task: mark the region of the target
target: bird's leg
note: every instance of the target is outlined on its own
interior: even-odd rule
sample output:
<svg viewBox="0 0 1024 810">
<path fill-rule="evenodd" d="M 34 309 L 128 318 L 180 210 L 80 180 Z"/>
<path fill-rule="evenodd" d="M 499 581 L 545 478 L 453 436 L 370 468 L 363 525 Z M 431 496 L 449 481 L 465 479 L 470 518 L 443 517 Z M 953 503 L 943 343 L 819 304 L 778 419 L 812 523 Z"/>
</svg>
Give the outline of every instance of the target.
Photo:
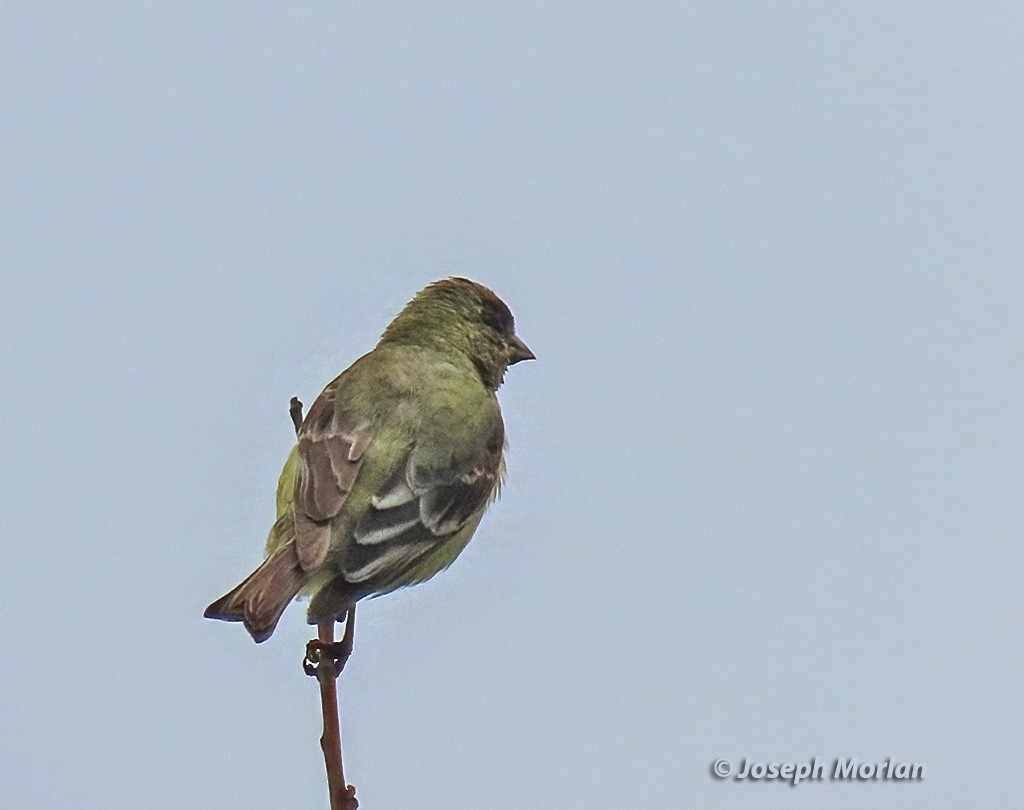
<svg viewBox="0 0 1024 810">
<path fill-rule="evenodd" d="M 333 677 L 337 677 L 344 668 L 352 652 L 354 640 L 355 620 L 355 605 L 349 608 L 345 617 L 345 629 L 342 639 L 336 642 L 325 642 L 318 639 L 311 640 L 307 643 L 305 656 L 303 660 L 303 668 L 306 674 L 312 677 L 316 677 L 319 669 L 325 660 L 329 660 L 331 664 Z"/>
</svg>

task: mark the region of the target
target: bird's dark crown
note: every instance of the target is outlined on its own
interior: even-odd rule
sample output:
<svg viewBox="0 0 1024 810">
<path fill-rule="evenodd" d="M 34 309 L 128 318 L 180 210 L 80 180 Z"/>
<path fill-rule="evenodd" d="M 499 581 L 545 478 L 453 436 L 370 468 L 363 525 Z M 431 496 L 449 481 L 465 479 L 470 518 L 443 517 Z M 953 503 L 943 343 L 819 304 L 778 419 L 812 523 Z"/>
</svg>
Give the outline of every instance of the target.
<svg viewBox="0 0 1024 810">
<path fill-rule="evenodd" d="M 499 387 L 510 359 L 510 341 L 515 340 L 514 319 L 508 307 L 493 291 L 478 283 L 462 277 L 452 277 L 432 283 L 418 293 L 395 318 L 382 335 L 381 343 L 415 345 L 459 352 L 469 358 L 478 369 L 484 382 L 493 389 Z"/>
</svg>

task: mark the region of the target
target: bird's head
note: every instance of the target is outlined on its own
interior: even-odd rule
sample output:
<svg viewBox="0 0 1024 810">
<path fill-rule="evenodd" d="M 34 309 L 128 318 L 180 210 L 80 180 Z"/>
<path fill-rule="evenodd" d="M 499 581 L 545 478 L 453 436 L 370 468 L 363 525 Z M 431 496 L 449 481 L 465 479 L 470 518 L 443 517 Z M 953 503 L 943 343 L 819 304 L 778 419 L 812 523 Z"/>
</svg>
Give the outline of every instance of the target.
<svg viewBox="0 0 1024 810">
<path fill-rule="evenodd" d="M 535 359 L 535 355 L 515 333 L 514 319 L 507 305 L 490 289 L 469 279 L 454 277 L 434 282 L 418 293 L 390 324 L 380 341 L 428 347 L 461 354 L 470 359 L 479 371 L 485 384 L 494 391 L 501 385 L 507 367 L 521 361 Z"/>
</svg>

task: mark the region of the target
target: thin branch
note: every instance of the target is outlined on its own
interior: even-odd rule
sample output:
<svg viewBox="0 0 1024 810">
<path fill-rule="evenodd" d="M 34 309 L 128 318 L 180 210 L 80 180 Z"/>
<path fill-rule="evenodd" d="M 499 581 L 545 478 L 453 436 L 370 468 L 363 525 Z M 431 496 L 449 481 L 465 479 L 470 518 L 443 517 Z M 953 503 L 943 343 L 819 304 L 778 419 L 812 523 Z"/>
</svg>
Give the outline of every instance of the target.
<svg viewBox="0 0 1024 810">
<path fill-rule="evenodd" d="M 343 768 L 336 679 L 351 653 L 354 633 L 354 607 L 348 613 L 343 639 L 337 645 L 334 641 L 334 619 L 318 623 L 318 642 L 313 649 L 307 648 L 307 658 L 315 659 L 315 673 L 319 682 L 323 719 L 323 731 L 320 741 L 327 773 L 331 810 L 356 810 L 358 803 L 355 797 L 355 787 L 346 784 Z"/>
<path fill-rule="evenodd" d="M 297 435 L 303 422 L 303 404 L 297 397 L 293 396 L 290 401 L 289 408 L 289 413 Z"/>
</svg>

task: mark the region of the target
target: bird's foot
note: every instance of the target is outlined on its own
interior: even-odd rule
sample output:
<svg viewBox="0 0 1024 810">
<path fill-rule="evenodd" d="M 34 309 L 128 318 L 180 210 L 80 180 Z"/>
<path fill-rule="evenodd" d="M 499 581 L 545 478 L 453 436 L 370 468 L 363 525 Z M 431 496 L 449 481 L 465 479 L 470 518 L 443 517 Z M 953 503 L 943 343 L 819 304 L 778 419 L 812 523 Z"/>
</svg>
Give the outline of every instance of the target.
<svg viewBox="0 0 1024 810">
<path fill-rule="evenodd" d="M 332 668 L 334 678 L 338 676 L 344 668 L 352 650 L 351 645 L 344 640 L 330 643 L 326 643 L 314 638 L 307 643 L 305 655 L 303 661 L 303 669 L 308 676 L 317 677 L 321 667 L 328 663 Z"/>
</svg>

